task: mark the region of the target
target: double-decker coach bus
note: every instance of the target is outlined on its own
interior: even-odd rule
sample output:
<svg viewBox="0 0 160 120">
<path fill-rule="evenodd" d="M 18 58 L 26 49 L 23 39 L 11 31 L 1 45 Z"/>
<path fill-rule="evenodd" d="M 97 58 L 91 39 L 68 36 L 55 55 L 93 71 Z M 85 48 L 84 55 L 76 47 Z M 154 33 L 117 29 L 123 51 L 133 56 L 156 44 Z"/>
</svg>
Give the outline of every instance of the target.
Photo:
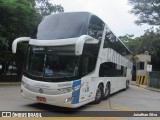
<svg viewBox="0 0 160 120">
<path fill-rule="evenodd" d="M 125 57 L 131 53 L 123 43 L 117 38 L 103 21 L 98 17 L 88 12 L 70 12 L 66 13 L 56 14 L 50 15 L 44 18 L 38 27 L 35 35 L 31 37 L 23 37 L 15 39 L 12 45 L 13 54 L 17 52 L 16 51 L 17 43 L 23 41 L 29 41 L 28 50 L 25 65 L 24 73 L 22 78 L 21 87 L 21 93 L 24 98 L 30 99 L 35 101 L 53 105 L 65 107 L 74 108 L 81 106 L 90 102 L 99 103 L 104 99 L 107 99 L 109 95 L 122 89 L 128 89 L 131 78 L 132 63 Z"/>
</svg>

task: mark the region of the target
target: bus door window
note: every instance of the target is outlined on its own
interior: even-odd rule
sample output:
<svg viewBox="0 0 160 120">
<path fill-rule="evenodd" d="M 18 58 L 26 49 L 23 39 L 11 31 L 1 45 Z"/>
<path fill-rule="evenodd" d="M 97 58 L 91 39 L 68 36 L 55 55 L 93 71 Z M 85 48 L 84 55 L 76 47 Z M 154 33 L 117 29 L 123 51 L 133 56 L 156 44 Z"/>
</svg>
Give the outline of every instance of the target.
<svg viewBox="0 0 160 120">
<path fill-rule="evenodd" d="M 93 62 L 94 58 L 92 55 L 84 54 L 82 58 L 82 62 L 81 65 L 82 63 L 82 68 L 81 68 L 83 76 L 85 73 L 85 75 L 93 71 L 94 70 L 94 66 L 96 66 L 92 64 L 94 64 L 94 60 Z"/>
<path fill-rule="evenodd" d="M 65 70 L 66 68 L 66 72 L 67 71 L 73 74 L 73 75 L 77 75 L 78 73 L 78 67 L 76 63 L 74 62 L 76 61 L 73 61 L 67 64 Z"/>
<path fill-rule="evenodd" d="M 88 72 L 88 68 L 89 64 L 88 66 L 89 62 L 89 57 L 85 56 L 82 61 L 82 66 L 83 64 L 82 69 L 82 74 L 87 74 Z"/>
</svg>

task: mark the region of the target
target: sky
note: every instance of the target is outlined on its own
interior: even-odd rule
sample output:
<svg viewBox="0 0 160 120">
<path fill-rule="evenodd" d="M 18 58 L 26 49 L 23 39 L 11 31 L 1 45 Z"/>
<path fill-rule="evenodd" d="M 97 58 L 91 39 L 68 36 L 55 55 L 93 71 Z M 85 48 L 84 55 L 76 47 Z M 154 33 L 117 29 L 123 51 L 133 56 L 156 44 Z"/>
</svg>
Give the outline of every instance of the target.
<svg viewBox="0 0 160 120">
<path fill-rule="evenodd" d="M 151 27 L 147 25 L 144 25 L 138 26 L 133 22 L 138 18 L 132 14 L 129 13 L 129 12 L 132 8 L 133 7 L 129 5 L 127 0 L 50 0 L 51 3 L 60 5 L 61 4 L 64 9 L 64 12 L 70 12 L 81 11 L 85 11 L 90 12 L 96 15 L 102 19 L 109 27 L 116 36 L 122 36 L 126 34 L 132 34 L 136 37 L 140 36 L 144 34 L 144 30 L 145 30 Z"/>
</svg>

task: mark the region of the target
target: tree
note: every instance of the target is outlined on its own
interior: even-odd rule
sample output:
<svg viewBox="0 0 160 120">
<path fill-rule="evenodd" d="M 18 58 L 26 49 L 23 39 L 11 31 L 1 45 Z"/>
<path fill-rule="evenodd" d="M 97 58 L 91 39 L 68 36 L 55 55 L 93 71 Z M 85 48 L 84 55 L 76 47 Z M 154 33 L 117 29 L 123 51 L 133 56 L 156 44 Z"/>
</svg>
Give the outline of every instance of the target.
<svg viewBox="0 0 160 120">
<path fill-rule="evenodd" d="M 133 54 L 137 55 L 135 54 L 141 54 L 145 52 L 146 51 L 147 51 L 152 55 L 156 55 L 157 53 L 158 48 L 160 48 L 160 33 L 158 28 L 155 32 L 154 32 L 153 28 L 146 30 L 144 34 L 145 35 L 143 35 L 139 37 L 133 38 L 128 35 L 129 34 L 122 36 L 119 37 L 125 44 L 133 53 Z"/>
<path fill-rule="evenodd" d="M 138 16 L 138 20 L 137 20 L 134 22 L 138 25 L 140 25 L 144 23 L 151 25 L 154 25 L 159 26 L 160 24 L 160 0 L 128 0 L 129 4 L 133 6 L 132 10 L 130 12 L 135 15 Z"/>
<path fill-rule="evenodd" d="M 39 13 L 42 17 L 44 17 L 53 13 L 60 13 L 64 12 L 64 10 L 62 6 L 60 5 L 54 5 L 49 2 L 49 0 L 36 0 L 36 4 L 37 3 L 35 7 L 36 7 Z"/>
<path fill-rule="evenodd" d="M 128 35 L 121 36 L 119 37 L 132 52 L 133 53 L 133 57 L 137 56 L 136 55 L 145 53 L 145 51 L 148 51 L 149 53 L 152 57 L 152 62 L 151 64 L 153 65 L 153 69 L 156 70 L 160 70 L 160 29 L 153 30 L 155 29 L 152 28 L 147 30 L 146 30 L 144 34 L 145 35 L 143 35 L 139 37 L 133 38 Z"/>
<path fill-rule="evenodd" d="M 1 73 L 4 74 L 5 74 L 7 70 L 9 65 L 10 65 L 12 60 L 16 58 L 16 63 L 18 70 L 18 74 L 21 75 L 24 61 L 23 60 L 26 46 L 27 45 L 22 43 L 21 45 L 17 45 L 19 46 L 17 52 L 16 57 L 12 54 L 11 49 L 13 40 L 16 38 L 24 36 L 31 36 L 32 34 L 35 30 L 37 26 L 44 16 L 52 13 L 53 12 L 59 12 L 59 11 L 63 12 L 63 7 L 60 5 L 54 5 L 54 6 L 47 0 L 43 0 L 38 2 L 43 6 L 36 7 L 38 6 L 37 3 L 38 0 L 0 0 L 0 46 L 0 51 L 1 49 L 0 56 L 0 64 L 2 64 L 2 68 Z M 45 6 L 45 10 L 41 8 Z"/>
<path fill-rule="evenodd" d="M 4 74 L 6 74 L 8 67 L 14 56 L 11 53 L 11 49 L 12 41 L 17 37 L 23 36 L 27 36 L 31 34 L 37 23 L 36 16 L 35 17 L 36 10 L 29 4 L 35 2 L 32 0 L 22 0 L 24 1 L 18 0 L 0 0 L 0 29 L 1 27 L 0 36 L 0 45 L 1 49 L 0 60 L 2 64 L 2 71 L 0 71 Z"/>
<path fill-rule="evenodd" d="M 156 26 L 156 30 L 153 28 L 149 29 L 145 31 L 144 35 L 140 36 L 141 37 L 135 38 L 138 40 L 138 44 L 132 45 L 134 44 L 130 41 L 129 44 L 129 46 L 133 45 L 134 47 L 136 51 L 136 52 L 133 53 L 137 54 L 144 53 L 144 51 L 149 51 L 149 52 L 152 57 L 152 61 L 153 69 L 156 70 L 160 69 L 160 0 L 128 0 L 129 4 L 133 6 L 132 10 L 130 12 L 135 15 L 138 16 L 138 20 L 137 20 L 134 22 L 138 25 L 144 24 L 148 24 L 152 26 Z M 134 39 L 133 41 L 135 41 Z"/>
<path fill-rule="evenodd" d="M 160 70 L 160 31 L 158 28 L 155 32 L 153 29 L 148 29 L 150 30 L 147 30 L 143 36 L 143 44 L 142 42 L 143 48 L 142 46 L 141 51 L 145 51 L 145 50 L 149 51 L 150 54 L 152 58 L 152 60 L 151 64 L 153 65 L 153 69 L 156 70 Z"/>
<path fill-rule="evenodd" d="M 122 41 L 122 42 L 126 43 L 125 44 L 133 54 L 134 55 L 136 55 L 140 53 L 141 51 L 139 49 L 141 46 L 142 40 L 138 37 L 134 38 L 134 35 L 131 35 L 127 34 L 123 36 L 119 36 L 119 37 Z"/>
</svg>

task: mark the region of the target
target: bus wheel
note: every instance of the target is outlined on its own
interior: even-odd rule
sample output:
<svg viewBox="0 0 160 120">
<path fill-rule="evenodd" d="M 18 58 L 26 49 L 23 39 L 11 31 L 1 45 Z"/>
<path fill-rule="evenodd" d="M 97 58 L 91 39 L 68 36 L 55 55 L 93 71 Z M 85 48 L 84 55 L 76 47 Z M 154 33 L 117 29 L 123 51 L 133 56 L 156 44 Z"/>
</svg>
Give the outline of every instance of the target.
<svg viewBox="0 0 160 120">
<path fill-rule="evenodd" d="M 127 90 L 129 87 L 129 81 L 127 79 L 126 84 L 126 86 L 124 90 Z"/>
<path fill-rule="evenodd" d="M 110 93 L 110 83 L 107 83 L 105 88 L 104 95 L 103 99 L 105 100 L 109 97 Z"/>
<path fill-rule="evenodd" d="M 103 93 L 104 95 L 103 90 L 103 86 L 100 84 L 97 89 L 95 99 L 96 100 L 92 103 L 96 104 L 100 103 L 103 97 Z"/>
<path fill-rule="evenodd" d="M 130 88 L 129 87 L 129 81 L 127 79 L 126 84 L 126 89 Z"/>
</svg>

